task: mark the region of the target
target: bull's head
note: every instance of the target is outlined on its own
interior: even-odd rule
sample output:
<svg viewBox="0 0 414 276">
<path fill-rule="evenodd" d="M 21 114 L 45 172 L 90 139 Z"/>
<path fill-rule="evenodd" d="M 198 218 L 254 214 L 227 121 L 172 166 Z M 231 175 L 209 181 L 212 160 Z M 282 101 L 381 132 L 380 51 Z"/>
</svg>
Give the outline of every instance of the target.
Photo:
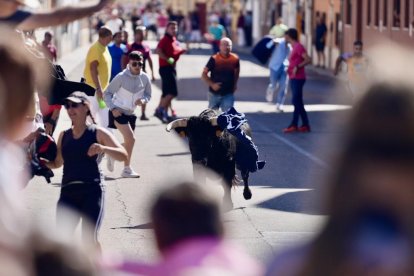
<svg viewBox="0 0 414 276">
<path fill-rule="evenodd" d="M 173 121 L 167 125 L 166 129 L 169 133 L 173 129 L 182 137 L 187 137 L 189 142 L 189 146 L 192 157 L 193 163 L 198 163 L 206 165 L 207 157 L 215 139 L 217 139 L 218 132 L 219 132 L 217 124 L 217 117 L 213 117 L 209 118 L 202 116 L 192 116 L 194 117 L 179 119 Z"/>
</svg>

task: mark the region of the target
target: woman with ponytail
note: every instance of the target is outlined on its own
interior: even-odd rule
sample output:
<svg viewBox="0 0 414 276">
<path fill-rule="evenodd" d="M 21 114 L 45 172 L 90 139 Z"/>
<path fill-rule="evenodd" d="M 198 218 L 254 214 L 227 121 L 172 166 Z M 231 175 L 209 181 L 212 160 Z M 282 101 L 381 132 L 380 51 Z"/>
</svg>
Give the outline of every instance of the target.
<svg viewBox="0 0 414 276">
<path fill-rule="evenodd" d="M 72 122 L 72 126 L 60 134 L 58 141 L 58 151 L 57 158 L 52 162 L 47 163 L 47 166 L 52 169 L 58 168 L 63 165 L 63 175 L 60 198 L 59 197 L 57 212 L 57 223 L 59 227 L 63 226 L 66 228 L 61 230 L 72 234 L 81 218 L 82 220 L 82 235 L 85 240 L 91 240 L 100 247 L 97 238 L 97 234 L 101 221 L 103 212 L 104 190 L 104 186 L 103 175 L 100 168 L 100 162 L 104 154 L 108 154 L 112 158 L 119 161 L 125 161 L 127 158 L 127 153 L 111 133 L 104 129 L 96 125 L 90 111 L 90 104 L 87 95 L 82 92 L 75 92 L 65 99 L 64 105 Z M 66 210 L 76 211 L 76 214 L 67 215 Z M 91 118 L 93 124 L 87 124 L 87 117 Z"/>
</svg>

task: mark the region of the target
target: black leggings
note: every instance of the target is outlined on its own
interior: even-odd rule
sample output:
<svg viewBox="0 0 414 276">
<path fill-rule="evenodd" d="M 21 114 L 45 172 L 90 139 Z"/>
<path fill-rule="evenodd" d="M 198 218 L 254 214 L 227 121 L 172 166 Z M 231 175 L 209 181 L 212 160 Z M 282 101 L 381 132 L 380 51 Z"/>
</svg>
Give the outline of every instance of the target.
<svg viewBox="0 0 414 276">
<path fill-rule="evenodd" d="M 98 243 L 97 236 L 100 225 L 102 220 L 104 208 L 104 189 L 98 184 L 94 184 L 83 183 L 79 184 L 72 184 L 62 187 L 60 197 L 57 206 L 57 223 L 58 227 L 66 226 L 66 229 L 61 229 L 67 232 L 73 233 L 80 219 L 82 219 L 82 239 L 88 241 L 93 241 L 94 243 Z M 69 216 L 67 214 L 67 209 L 75 212 Z"/>
</svg>

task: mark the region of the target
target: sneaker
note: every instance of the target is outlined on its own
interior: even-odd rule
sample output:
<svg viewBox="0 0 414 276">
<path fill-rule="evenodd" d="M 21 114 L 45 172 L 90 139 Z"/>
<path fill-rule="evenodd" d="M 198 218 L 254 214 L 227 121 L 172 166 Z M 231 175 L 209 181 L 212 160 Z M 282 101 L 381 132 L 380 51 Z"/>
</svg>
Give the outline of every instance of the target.
<svg viewBox="0 0 414 276">
<path fill-rule="evenodd" d="M 142 114 L 140 118 L 141 121 L 148 121 L 149 120 L 148 116 L 147 118 L 145 114 Z"/>
<path fill-rule="evenodd" d="M 139 178 L 140 176 L 137 172 L 133 171 L 130 167 L 125 167 L 122 172 L 121 176 L 124 178 Z"/>
<path fill-rule="evenodd" d="M 113 172 L 114 170 L 114 166 L 115 160 L 108 155 L 107 158 L 107 163 L 106 163 L 108 171 Z"/>
<path fill-rule="evenodd" d="M 163 116 L 164 118 L 163 113 L 164 112 L 160 109 L 156 109 L 156 110 L 154 114 L 155 118 L 156 117 L 163 122 Z"/>
<path fill-rule="evenodd" d="M 311 132 L 310 126 L 302 126 L 298 128 L 298 131 L 301 132 Z"/>
<path fill-rule="evenodd" d="M 280 104 L 277 104 L 276 107 L 276 112 L 279 113 L 283 113 L 284 112 L 283 109 L 282 109 Z"/>
<path fill-rule="evenodd" d="M 298 130 L 297 126 L 290 126 L 288 127 L 283 129 L 283 132 L 286 133 L 292 133 L 298 131 Z"/>
</svg>

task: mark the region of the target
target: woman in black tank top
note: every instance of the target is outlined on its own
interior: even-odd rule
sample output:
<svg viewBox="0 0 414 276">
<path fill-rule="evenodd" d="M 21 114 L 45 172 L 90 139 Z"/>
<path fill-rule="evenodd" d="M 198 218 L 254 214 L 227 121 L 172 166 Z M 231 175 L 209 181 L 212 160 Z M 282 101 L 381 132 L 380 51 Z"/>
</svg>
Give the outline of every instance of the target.
<svg viewBox="0 0 414 276">
<path fill-rule="evenodd" d="M 87 95 L 82 92 L 75 92 L 65 99 L 64 105 L 72 122 L 72 127 L 62 132 L 59 137 L 58 142 L 58 151 L 57 158 L 52 162 L 47 163 L 47 166 L 52 169 L 61 167 L 63 164 L 63 175 L 61 193 L 58 203 L 57 216 L 57 226 L 65 225 L 66 229 L 59 229 L 66 232 L 73 233 L 80 219 L 82 219 L 82 235 L 85 240 L 91 240 L 99 246 L 97 238 L 97 234 L 103 214 L 104 191 L 103 178 L 99 165 L 103 155 L 106 154 L 119 161 L 125 161 L 127 157 L 127 153 L 114 136 L 102 128 L 94 124 L 87 125 L 87 117 L 90 116 L 94 122 L 89 109 L 90 104 Z M 75 210 L 75 214 L 68 216 L 65 209 Z"/>
</svg>

